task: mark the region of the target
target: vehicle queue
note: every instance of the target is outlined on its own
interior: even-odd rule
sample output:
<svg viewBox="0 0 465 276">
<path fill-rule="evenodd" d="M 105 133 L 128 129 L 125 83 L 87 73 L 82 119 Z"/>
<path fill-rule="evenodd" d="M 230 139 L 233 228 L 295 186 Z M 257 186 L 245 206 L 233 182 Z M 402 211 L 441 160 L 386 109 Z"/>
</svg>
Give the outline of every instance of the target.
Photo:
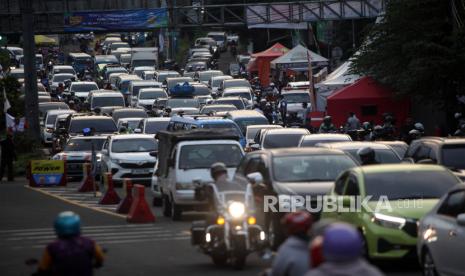
<svg viewBox="0 0 465 276">
<path fill-rule="evenodd" d="M 201 211 L 210 213 L 205 220 L 192 222 L 192 240 L 218 264 L 230 263 L 239 268 L 244 266 L 247 254 L 267 248 L 277 250 L 286 238 L 286 232 L 281 222 L 287 213 L 265 212 L 262 201 L 265 196 L 341 196 L 345 205 L 353 197 L 370 196 L 374 202 L 385 195 L 392 206 L 401 206 L 397 203 L 412 200 L 420 205 L 394 209 L 390 212 L 376 212 L 365 209 L 358 213 L 340 213 L 323 210 L 313 214 L 314 219 L 332 219 L 348 223 L 361 233 L 364 255 L 370 259 L 393 259 L 417 257 L 425 273 L 436 272 L 459 275 L 463 265 L 459 258 L 444 258 L 445 251 L 452 250 L 457 255 L 465 243 L 465 194 L 462 182 L 465 178 L 465 138 L 422 137 L 423 127 L 417 123 L 404 134 L 393 128 L 393 114 L 384 114 L 384 126 L 358 122 L 356 129 L 347 126 L 334 127 L 328 114 L 320 126 L 312 125 L 309 112 L 310 94 L 290 84 L 280 91 L 274 87 L 263 88 L 243 71 L 232 77 L 217 69 L 220 53 L 227 50 L 228 41 L 224 33 L 216 32 L 208 37 L 197 39 L 187 56 L 185 68 L 158 60 L 155 47 L 132 48 L 117 35 L 109 35 L 102 41 L 101 50 L 92 56 L 85 53 L 69 53 L 65 64 L 47 64 L 39 105 L 43 144 L 51 146 L 54 160 L 67 160 L 68 177 L 81 178 L 83 163 L 92 162 L 95 178 L 102 181 L 104 173 L 111 173 L 117 185 L 127 178 L 151 188 L 154 206 L 161 206 L 164 216 L 179 220 L 184 212 Z M 221 183 L 239 187 L 234 191 L 229 187 L 226 192 L 211 183 Z M 9 73 L 22 81 L 21 68 Z M 239 69 L 246 67 L 237 56 Z"/>
</svg>

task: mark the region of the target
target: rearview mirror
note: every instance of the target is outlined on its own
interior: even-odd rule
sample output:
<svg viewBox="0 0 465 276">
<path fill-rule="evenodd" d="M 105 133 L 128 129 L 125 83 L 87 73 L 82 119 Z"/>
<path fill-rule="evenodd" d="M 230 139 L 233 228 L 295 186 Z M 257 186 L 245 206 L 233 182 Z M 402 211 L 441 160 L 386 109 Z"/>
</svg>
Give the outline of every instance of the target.
<svg viewBox="0 0 465 276">
<path fill-rule="evenodd" d="M 457 224 L 461 226 L 465 226 L 465 213 L 461 214 L 459 214 L 457 218 Z"/>
<path fill-rule="evenodd" d="M 247 179 L 253 184 L 261 184 L 263 181 L 263 177 L 261 173 L 259 172 L 254 172 L 256 173 L 251 173 L 247 175 Z"/>
</svg>

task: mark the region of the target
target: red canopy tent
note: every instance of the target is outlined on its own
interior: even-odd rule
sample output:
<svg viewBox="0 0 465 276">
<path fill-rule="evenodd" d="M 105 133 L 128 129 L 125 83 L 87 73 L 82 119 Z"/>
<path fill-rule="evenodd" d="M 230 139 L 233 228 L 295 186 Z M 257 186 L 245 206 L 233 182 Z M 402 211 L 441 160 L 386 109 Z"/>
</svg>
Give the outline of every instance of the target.
<svg viewBox="0 0 465 276">
<path fill-rule="evenodd" d="M 393 113 L 398 123 L 403 123 L 410 113 L 410 101 L 407 99 L 394 99 L 394 92 L 378 83 L 369 77 L 363 77 L 353 84 L 337 91 L 327 98 L 327 114 L 332 116 L 334 124 L 337 126 L 346 124 L 349 112 L 354 112 L 361 122 L 368 121 L 377 124 L 382 124 L 383 119 L 382 114 L 388 112 Z"/>
<path fill-rule="evenodd" d="M 278 57 L 282 56 L 284 54 L 290 50 L 278 42 L 272 46 L 267 50 L 257 53 L 251 55 L 255 58 L 254 64 L 248 68 L 252 68 L 256 67 L 258 70 L 258 76 L 260 80 L 261 85 L 265 87 L 269 85 L 270 81 L 269 77 L 270 75 L 270 62 Z"/>
</svg>

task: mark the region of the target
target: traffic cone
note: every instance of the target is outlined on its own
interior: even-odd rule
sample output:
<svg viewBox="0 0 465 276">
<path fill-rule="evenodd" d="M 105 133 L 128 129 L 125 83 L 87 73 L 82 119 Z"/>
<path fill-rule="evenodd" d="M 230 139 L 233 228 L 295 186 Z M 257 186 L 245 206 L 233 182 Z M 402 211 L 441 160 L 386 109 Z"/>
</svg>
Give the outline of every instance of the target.
<svg viewBox="0 0 465 276">
<path fill-rule="evenodd" d="M 94 178 L 92 175 L 92 167 L 91 163 L 84 163 L 83 166 L 83 178 L 80 184 L 80 189 L 79 187 L 78 192 L 91 192 L 95 190 L 98 190 L 98 188 L 95 184 Z"/>
<path fill-rule="evenodd" d="M 126 192 L 126 196 L 119 204 L 116 210 L 117 213 L 126 214 L 128 214 L 130 209 L 133 202 L 134 201 L 132 192 L 133 186 L 132 181 L 129 179 L 124 179 L 124 185 Z"/>
<path fill-rule="evenodd" d="M 112 174 L 110 173 L 105 173 L 104 178 L 107 185 L 106 186 L 106 190 L 104 194 L 99 201 L 99 204 L 103 205 L 107 205 L 118 204 L 121 200 L 114 188 L 113 182 L 112 179 Z"/>
<path fill-rule="evenodd" d="M 155 221 L 155 216 L 153 215 L 149 206 L 145 199 L 145 186 L 137 184 L 133 186 L 137 189 L 137 195 L 132 203 L 131 207 L 127 216 L 127 222 L 134 223 L 147 223 Z"/>
</svg>

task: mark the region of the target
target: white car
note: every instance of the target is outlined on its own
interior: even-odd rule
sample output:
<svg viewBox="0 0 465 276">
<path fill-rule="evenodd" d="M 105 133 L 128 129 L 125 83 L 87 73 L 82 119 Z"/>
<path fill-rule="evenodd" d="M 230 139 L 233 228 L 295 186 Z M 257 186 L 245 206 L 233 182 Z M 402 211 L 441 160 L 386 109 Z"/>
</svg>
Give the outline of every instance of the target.
<svg viewBox="0 0 465 276">
<path fill-rule="evenodd" d="M 136 107 L 141 107 L 146 109 L 149 110 L 151 109 L 156 99 L 163 98 L 168 98 L 168 95 L 163 88 L 143 88 L 141 89 L 140 89 L 134 105 Z"/>
<path fill-rule="evenodd" d="M 146 118 L 140 123 L 139 128 L 143 134 L 150 134 L 154 135 L 158 133 L 159 131 L 166 130 L 171 119 L 170 117 L 149 117 L 151 118 Z"/>
<path fill-rule="evenodd" d="M 76 76 L 76 73 L 74 69 L 71 65 L 54 65 L 50 73 L 49 74 L 49 79 L 50 79 L 54 76 L 52 75 L 64 73 L 72 74 Z"/>
<path fill-rule="evenodd" d="M 107 172 L 112 172 L 113 180 L 116 184 L 121 184 L 125 178 L 132 179 L 133 183 L 138 184 L 144 184 L 149 185 L 151 181 L 154 170 L 155 164 L 157 160 L 154 156 L 158 150 L 158 144 L 153 135 L 141 134 L 126 134 L 122 135 L 111 135 L 104 144 L 102 150 L 101 175 Z"/>
<path fill-rule="evenodd" d="M 90 81 L 81 81 L 77 82 L 72 82 L 69 89 L 70 92 L 75 92 L 75 96 L 79 97 L 81 100 L 85 100 L 87 97 L 90 91 L 99 89 L 97 83 Z"/>
<path fill-rule="evenodd" d="M 144 118 L 138 117 L 133 117 L 135 118 L 129 117 L 131 118 L 120 118 L 117 123 L 117 127 L 119 131 L 123 125 L 127 125 L 125 127 L 130 131 L 134 131 L 134 133 L 137 133 L 136 129 L 138 129 L 139 125 Z M 140 133 L 140 130 L 139 131 Z"/>
<path fill-rule="evenodd" d="M 253 102 L 253 100 L 252 89 L 247 87 L 235 87 L 231 88 L 228 88 L 223 91 L 222 96 L 223 97 L 240 97 L 246 101 L 246 109 L 248 108 L 252 108 Z"/>
<path fill-rule="evenodd" d="M 459 184 L 450 190 L 441 199 L 431 211 L 420 220 L 418 228 L 417 253 L 424 275 L 464 275 L 465 267 L 464 259 L 462 255 L 465 247 L 465 184 Z"/>
<path fill-rule="evenodd" d="M 61 82 L 64 86 L 65 81 L 75 79 L 76 77 L 75 75 L 68 73 L 61 73 L 57 74 L 54 74 L 50 82 L 50 89 L 51 91 L 55 91 L 58 87 Z"/>
<path fill-rule="evenodd" d="M 228 80 L 233 79 L 233 77 L 228 75 L 224 75 L 222 76 L 213 76 L 210 80 L 208 84 L 212 91 L 213 96 L 214 95 L 218 95 L 218 90 L 220 86 L 220 85 L 223 81 L 224 80 Z"/>
<path fill-rule="evenodd" d="M 54 128 L 56 120 L 58 116 L 59 115 L 66 114 L 70 114 L 77 113 L 73 110 L 58 109 L 56 110 L 51 110 L 46 113 L 44 121 L 44 125 L 43 125 L 41 134 L 42 142 L 45 144 L 52 144 L 53 140 L 52 141 L 53 136 Z"/>
</svg>

